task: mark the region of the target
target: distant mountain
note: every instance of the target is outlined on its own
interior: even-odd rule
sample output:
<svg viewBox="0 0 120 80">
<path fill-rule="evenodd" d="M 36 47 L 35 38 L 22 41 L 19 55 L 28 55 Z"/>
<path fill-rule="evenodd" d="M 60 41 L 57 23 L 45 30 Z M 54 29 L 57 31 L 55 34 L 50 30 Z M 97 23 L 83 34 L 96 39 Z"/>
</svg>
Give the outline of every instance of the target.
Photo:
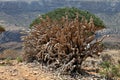
<svg viewBox="0 0 120 80">
<path fill-rule="evenodd" d="M 19 37 L 24 36 L 19 32 L 21 31 L 6 31 L 0 34 L 0 44 L 10 42 L 21 42 L 21 38 Z"/>
<path fill-rule="evenodd" d="M 17 50 L 18 51 L 22 49 L 22 43 L 18 42 L 7 42 L 0 45 L 0 53 L 1 53 L 5 50 Z"/>
<path fill-rule="evenodd" d="M 20 50 L 22 47 L 21 35 L 22 36 L 23 36 L 20 32 L 22 31 L 16 31 L 18 30 L 14 31 L 6 31 L 1 34 L 0 35 L 0 53 L 5 50 L 8 49 L 16 50 Z"/>
<path fill-rule="evenodd" d="M 117 13 L 113 15 L 108 15 L 104 13 L 100 13 L 96 14 L 98 16 L 103 20 L 107 27 L 117 29 L 115 28 L 119 29 L 120 32 L 120 12 L 118 13 Z"/>
<path fill-rule="evenodd" d="M 99 32 L 96 34 L 99 36 L 106 34 L 118 34 L 117 38 L 118 37 L 120 33 L 120 1 L 118 0 L 0 0 L 0 25 L 7 25 L 5 26 L 10 28 L 8 29 L 15 29 L 15 27 L 11 27 L 11 24 L 18 27 L 18 26 L 29 27 L 29 24 L 36 18 L 42 14 L 43 14 L 49 11 L 53 10 L 57 8 L 68 7 L 76 7 L 83 10 L 86 10 L 97 15 L 98 16 L 103 20 L 108 28 L 112 28 L 110 29 L 106 29 Z M 19 38 L 23 35 L 21 35 L 19 30 L 15 31 L 7 31 L 1 34 L 0 35 L 0 51 L 2 51 L 6 49 L 20 49 L 22 47 L 21 43 L 21 39 Z M 118 39 L 115 40 L 119 40 L 120 38 Z M 114 36 L 113 38 L 115 38 Z"/>
<path fill-rule="evenodd" d="M 40 15 L 49 11 L 53 10 L 57 8 L 66 7 L 76 7 L 83 10 L 86 10 L 99 16 L 100 16 L 100 18 L 104 20 L 106 25 L 109 27 L 110 26 L 118 26 L 119 24 L 120 18 L 119 20 L 120 13 L 119 15 L 120 11 L 120 1 L 118 0 L 113 0 L 115 1 L 111 0 L 29 0 L 31 1 L 27 0 L 8 0 L 6 1 L 0 1 L 0 20 L 3 20 L 7 22 L 7 23 L 14 24 L 20 26 L 24 26 L 28 27 L 29 25 L 32 21 L 33 20 Z"/>
<path fill-rule="evenodd" d="M 82 9 L 87 10 L 94 13 L 104 13 L 111 14 L 115 13 L 120 12 L 120 8 L 119 10 L 120 5 L 120 1 L 118 2 L 112 2 L 105 0 L 107 1 L 91 1 L 87 0 L 89 1 L 77 0 L 42 0 L 38 1 L 33 1 L 30 3 L 29 3 L 22 1 L 12 1 L 0 2 L 0 11 L 5 12 L 7 14 L 11 14 L 11 15 L 31 12 L 43 12 L 41 13 L 47 12 L 56 8 L 61 7 L 76 7 Z"/>
</svg>

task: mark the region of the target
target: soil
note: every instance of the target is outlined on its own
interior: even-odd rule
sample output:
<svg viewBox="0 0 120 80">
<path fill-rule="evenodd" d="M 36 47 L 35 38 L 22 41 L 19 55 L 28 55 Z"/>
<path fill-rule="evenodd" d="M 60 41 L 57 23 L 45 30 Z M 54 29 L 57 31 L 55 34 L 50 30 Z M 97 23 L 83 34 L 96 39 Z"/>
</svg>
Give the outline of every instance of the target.
<svg viewBox="0 0 120 80">
<path fill-rule="evenodd" d="M 80 76 L 76 79 L 75 78 L 68 75 L 59 75 L 59 72 L 54 72 L 47 69 L 47 67 L 43 66 L 36 61 L 35 61 L 31 63 L 22 62 L 18 62 L 18 60 L 17 59 L 11 60 L 3 59 L 5 60 L 0 60 L 0 80 L 104 80 L 106 79 L 102 79 L 97 72 L 98 67 L 97 66 L 98 63 L 99 65 L 100 59 L 98 59 L 88 58 L 83 65 L 83 69 L 89 74 L 85 74 L 85 76 L 81 75 L 82 76 L 78 75 Z M 120 54 L 120 50 L 108 50 L 104 51 L 102 55 L 104 54 L 108 54 L 112 56 L 115 59 L 119 60 Z"/>
<path fill-rule="evenodd" d="M 39 62 L 25 63 L 25 62 L 19 62 L 17 60 L 2 60 L 0 61 L 0 80 L 93 80 L 93 79 L 96 79 L 97 80 L 96 78 L 95 75 L 97 75 L 96 71 L 95 71 L 96 69 L 85 67 L 83 69 L 86 70 L 86 72 L 83 72 L 86 76 L 81 76 L 80 74 L 76 79 L 73 77 L 69 75 L 59 75 L 59 72 L 50 71 L 46 66 L 42 66 L 41 64 L 38 63 Z M 86 72 L 88 73 L 87 75 Z M 87 72 L 88 70 L 89 72 Z M 90 74 L 89 76 L 88 74 Z"/>
<path fill-rule="evenodd" d="M 26 64 L 24 63 L 26 62 L 19 63 L 15 60 L 12 60 L 8 62 L 4 61 L 1 61 L 0 64 L 1 62 L 0 71 L 0 80 L 60 80 L 54 76 L 54 75 L 49 72 L 44 71 L 44 70 L 39 68 L 32 63 Z"/>
</svg>

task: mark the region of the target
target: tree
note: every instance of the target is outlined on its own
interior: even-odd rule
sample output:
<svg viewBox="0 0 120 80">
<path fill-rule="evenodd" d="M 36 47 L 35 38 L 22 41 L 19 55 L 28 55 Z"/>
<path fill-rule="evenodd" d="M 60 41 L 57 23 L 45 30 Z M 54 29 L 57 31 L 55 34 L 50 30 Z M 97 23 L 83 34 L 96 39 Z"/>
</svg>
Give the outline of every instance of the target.
<svg viewBox="0 0 120 80">
<path fill-rule="evenodd" d="M 23 43 L 24 48 L 23 46 L 24 53 L 23 58 L 24 60 L 29 62 L 30 61 L 36 60 L 43 64 L 48 66 L 49 68 L 53 68 L 53 70 L 59 70 L 62 74 L 63 72 L 66 73 L 81 72 L 81 66 L 83 62 L 84 61 L 89 57 L 93 57 L 94 55 L 98 56 L 99 54 L 103 49 L 101 42 L 102 41 L 104 37 L 102 39 L 94 41 L 95 37 L 95 32 L 96 32 L 98 27 L 95 26 L 93 21 L 94 21 L 92 17 L 90 17 L 89 23 L 83 16 L 82 20 L 79 20 L 79 15 L 82 15 L 78 13 L 76 13 L 76 17 L 74 19 L 70 19 L 69 16 L 70 15 L 63 16 L 62 19 L 58 20 L 52 19 L 48 16 L 46 16 L 45 20 L 44 18 L 40 18 L 40 24 L 34 26 L 28 34 L 27 36 L 22 37 Z"/>
</svg>

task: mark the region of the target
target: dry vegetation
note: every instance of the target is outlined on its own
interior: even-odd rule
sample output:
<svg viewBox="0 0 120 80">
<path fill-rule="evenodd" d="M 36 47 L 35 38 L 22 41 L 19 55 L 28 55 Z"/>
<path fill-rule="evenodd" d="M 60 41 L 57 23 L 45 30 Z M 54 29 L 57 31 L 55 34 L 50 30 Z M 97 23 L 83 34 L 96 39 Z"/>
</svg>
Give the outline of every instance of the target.
<svg viewBox="0 0 120 80">
<path fill-rule="evenodd" d="M 3 53 L 0 54 L 0 59 L 8 59 L 6 58 L 13 59 L 17 59 L 15 58 L 20 57 L 22 52 L 14 50 L 8 49 L 9 50 L 4 50 Z"/>
<path fill-rule="evenodd" d="M 89 73 L 89 76 L 83 75 L 85 76 L 81 75 L 83 76 L 80 75 L 76 78 L 72 77 L 68 75 L 59 75 L 59 73 L 57 72 L 54 73 L 54 72 L 48 70 L 48 68 L 39 63 L 35 61 L 31 63 L 27 63 L 27 64 L 24 62 L 19 62 L 19 60 L 15 59 L 17 60 L 4 59 L 6 60 L 0 60 L 0 80 L 115 80 L 120 80 L 120 78 L 118 78 L 116 73 L 117 73 L 120 73 L 119 72 L 120 67 L 118 70 L 117 68 L 117 72 L 116 71 L 116 68 L 112 69 L 113 70 L 115 70 L 115 71 L 113 71 L 111 76 L 107 74 L 109 71 L 110 75 L 111 73 L 111 67 L 107 67 L 106 63 L 105 65 L 104 63 L 105 68 L 103 67 L 104 68 L 97 67 L 99 66 L 95 64 L 99 64 L 101 61 L 101 59 L 104 61 L 106 60 L 105 57 L 109 60 L 106 61 L 110 61 L 113 62 L 114 65 L 117 66 L 116 62 L 119 62 L 120 65 L 120 58 L 119 60 L 120 54 L 120 50 L 106 50 L 102 52 L 101 58 L 100 58 L 96 59 L 92 58 L 87 58 L 85 62 L 84 60 L 83 66 L 82 66 L 84 70 L 88 73 Z M 98 72 L 95 71 L 95 69 L 96 69 L 99 68 L 102 75 L 106 75 L 106 76 L 102 77 L 99 76 Z M 112 78 L 110 77 L 115 77 L 112 79 L 107 79 L 108 78 Z M 91 76 L 91 75 L 95 75 L 96 76 Z M 104 77 L 108 76 L 107 77 L 106 79 Z M 105 71 L 108 70 L 108 72 Z M 105 56 L 108 55 L 110 56 Z M 103 66 L 103 63 L 102 64 Z M 104 72 L 106 73 L 103 73 Z"/>
<path fill-rule="evenodd" d="M 106 77 L 106 80 L 120 80 L 120 58 L 119 60 L 120 54 L 120 50 L 106 50 L 106 52 L 105 50 L 101 56 L 102 61 L 99 67 L 100 67 L 99 73 L 103 76 Z"/>
<path fill-rule="evenodd" d="M 28 34 L 27 36 L 22 37 L 22 38 L 24 42 L 23 48 L 25 52 L 25 53 L 23 56 L 25 60 L 29 62 L 30 61 L 36 60 L 43 64 L 48 66 L 48 67 L 53 69 L 55 70 L 59 70 L 61 74 L 63 72 L 69 74 L 69 73 L 78 72 L 80 73 L 81 71 L 81 63 L 87 59 L 85 58 L 92 57 L 95 55 L 99 55 L 98 53 L 102 51 L 103 50 L 101 42 L 102 41 L 104 37 L 102 39 L 94 41 L 95 37 L 95 31 L 97 31 L 97 29 L 94 24 L 92 16 L 89 21 L 89 22 L 83 17 L 81 21 L 79 21 L 79 14 L 76 14 L 76 18 L 74 19 L 69 20 L 67 15 L 60 20 L 61 21 L 55 20 L 51 20 L 47 15 L 45 20 L 41 18 L 41 23 L 38 25 L 34 26 Z"/>
<path fill-rule="evenodd" d="M 0 24 L 0 33 L 5 31 L 5 30 Z"/>
</svg>

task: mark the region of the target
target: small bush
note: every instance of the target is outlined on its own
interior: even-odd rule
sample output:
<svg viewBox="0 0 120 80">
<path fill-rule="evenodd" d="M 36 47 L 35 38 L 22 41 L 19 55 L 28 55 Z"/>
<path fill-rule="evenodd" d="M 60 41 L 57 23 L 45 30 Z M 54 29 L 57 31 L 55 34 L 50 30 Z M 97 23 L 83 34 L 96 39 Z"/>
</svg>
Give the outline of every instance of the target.
<svg viewBox="0 0 120 80">
<path fill-rule="evenodd" d="M 4 32 L 5 30 L 0 24 L 0 32 Z"/>
<path fill-rule="evenodd" d="M 24 54 L 23 56 L 24 60 L 29 62 L 30 61 L 36 60 L 54 70 L 60 70 L 60 72 L 63 72 L 69 74 L 69 73 L 78 72 L 80 73 L 81 71 L 81 63 L 87 59 L 85 58 L 92 57 L 95 55 L 99 56 L 99 54 L 97 54 L 103 50 L 103 48 L 101 42 L 102 41 L 104 37 L 102 39 L 94 41 L 95 37 L 95 31 L 97 30 L 94 24 L 92 16 L 89 21 L 89 22 L 85 19 L 84 19 L 81 21 L 79 21 L 79 15 L 81 15 L 77 13 L 75 18 L 70 20 L 67 14 L 64 18 L 64 15 L 61 20 L 54 20 L 46 16 L 46 19 L 41 18 L 40 21 L 42 22 L 38 25 L 34 26 L 28 34 L 27 36 L 23 36 L 22 38 L 23 42 L 23 46 Z"/>
<path fill-rule="evenodd" d="M 22 57 L 18 56 L 20 57 L 17 57 L 16 59 L 18 63 L 23 61 Z"/>
</svg>

